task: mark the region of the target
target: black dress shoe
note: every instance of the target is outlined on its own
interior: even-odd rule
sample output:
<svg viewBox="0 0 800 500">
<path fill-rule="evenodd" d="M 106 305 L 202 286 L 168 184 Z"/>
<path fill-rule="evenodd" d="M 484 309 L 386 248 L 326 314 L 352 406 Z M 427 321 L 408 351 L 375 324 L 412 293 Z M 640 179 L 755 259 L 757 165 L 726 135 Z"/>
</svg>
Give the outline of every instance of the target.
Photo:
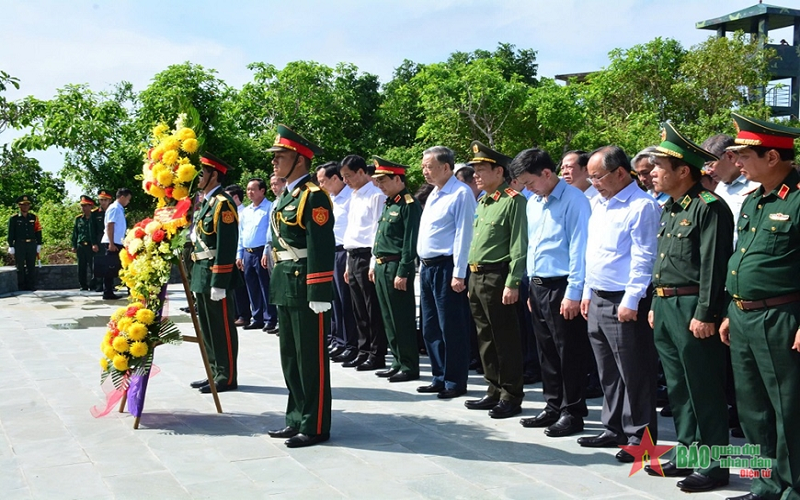
<svg viewBox="0 0 800 500">
<path fill-rule="evenodd" d="M 188 307 L 180 307 L 179 310 L 185 313 L 190 313 L 190 308 Z"/>
<path fill-rule="evenodd" d="M 520 424 L 524 427 L 531 428 L 548 427 L 555 423 L 559 420 L 559 414 L 544 410 L 534 417 L 524 418 L 520 420 Z"/>
<path fill-rule="evenodd" d="M 272 438 L 290 438 L 298 434 L 300 432 L 295 428 L 288 426 L 284 428 L 276 430 L 269 430 L 268 435 Z"/>
<path fill-rule="evenodd" d="M 762 496 L 753 493 L 749 493 L 744 495 L 733 497 L 727 497 L 726 500 L 766 500 L 766 498 Z"/>
<path fill-rule="evenodd" d="M 251 323 L 243 327 L 244 330 L 248 330 L 263 329 L 264 325 L 263 323 L 251 322 Z"/>
<path fill-rule="evenodd" d="M 104 292 L 103 299 L 104 300 L 119 300 L 121 297 L 117 295 L 112 293 L 110 294 L 105 294 Z"/>
<path fill-rule="evenodd" d="M 387 378 L 391 377 L 399 372 L 399 368 L 390 368 L 384 370 L 376 371 L 375 373 L 376 377 Z"/>
<path fill-rule="evenodd" d="M 398 382 L 403 382 L 417 380 L 419 379 L 419 375 L 417 375 L 408 372 L 404 372 L 400 372 L 395 374 L 389 377 L 388 381 L 393 383 Z"/>
<path fill-rule="evenodd" d="M 337 356 L 342 353 L 346 350 L 344 347 L 340 346 L 334 346 L 333 348 L 329 349 L 329 357 L 333 358 L 333 357 Z"/>
<path fill-rule="evenodd" d="M 464 406 L 469 409 L 474 410 L 488 410 L 494 408 L 499 402 L 498 398 L 491 397 L 485 394 L 482 398 L 473 400 L 468 400 L 464 402 Z"/>
<path fill-rule="evenodd" d="M 740 426 L 732 428 L 730 430 L 731 437 L 740 438 L 744 438 L 744 434 L 742 429 Z"/>
<path fill-rule="evenodd" d="M 688 476 L 693 473 L 693 469 L 689 468 L 678 468 L 674 462 L 670 461 L 661 465 L 661 469 L 664 477 L 683 477 Z M 663 476 L 661 474 L 649 465 L 645 465 L 644 469 L 647 474 L 653 476 Z"/>
<path fill-rule="evenodd" d="M 354 360 L 359 354 L 357 350 L 348 348 L 338 355 L 334 357 L 332 357 L 332 361 L 337 362 L 348 362 Z"/>
<path fill-rule="evenodd" d="M 695 472 L 682 480 L 677 482 L 677 487 L 686 492 L 703 492 L 712 490 L 729 484 L 729 478 L 715 479 L 700 473 Z"/>
<path fill-rule="evenodd" d="M 385 360 L 376 358 L 370 358 L 363 363 L 357 366 L 356 369 L 358 371 L 371 371 L 379 369 L 385 368 Z"/>
<path fill-rule="evenodd" d="M 342 366 L 348 368 L 356 367 L 367 361 L 369 356 L 365 353 L 361 353 L 354 358 L 349 361 L 343 363 Z"/>
<path fill-rule="evenodd" d="M 636 460 L 634 456 L 627 452 L 627 451 L 620 449 L 620 450 L 615 456 L 616 460 L 622 463 L 632 463 Z"/>
<path fill-rule="evenodd" d="M 239 384 L 216 383 L 216 391 L 217 393 L 230 391 L 237 390 Z M 211 393 L 211 388 L 208 384 L 198 388 L 201 393 L 207 394 Z"/>
<path fill-rule="evenodd" d="M 285 445 L 290 448 L 296 448 L 310 446 L 329 440 L 329 434 L 309 435 L 299 433 L 285 441 Z"/>
<path fill-rule="evenodd" d="M 81 286 L 80 291 L 89 291 L 89 288 L 87 287 L 82 287 Z"/>
<path fill-rule="evenodd" d="M 438 399 L 452 399 L 466 394 L 466 389 L 444 389 L 439 391 L 437 395 Z"/>
<path fill-rule="evenodd" d="M 415 390 L 419 393 L 438 393 L 444 391 L 444 386 L 440 384 L 431 383 L 431 384 L 424 386 L 420 386 Z"/>
<path fill-rule="evenodd" d="M 501 400 L 497 405 L 488 412 L 490 417 L 494 419 L 503 419 L 512 417 L 522 412 L 520 403 L 513 403 L 509 401 Z"/>
<path fill-rule="evenodd" d="M 201 379 L 203 380 L 194 381 L 190 383 L 190 387 L 196 389 L 198 389 L 204 386 L 208 385 L 208 379 Z"/>
<path fill-rule="evenodd" d="M 541 382 L 541 376 L 537 374 L 524 374 L 523 377 L 523 384 L 525 385 L 529 385 Z"/>
<path fill-rule="evenodd" d="M 672 409 L 671 411 L 671 407 L 669 404 L 665 404 L 660 411 L 660 415 L 663 417 L 669 417 L 673 416 Z"/>
<path fill-rule="evenodd" d="M 574 416 L 564 412 L 555 423 L 545 429 L 544 433 L 550 437 L 560 437 L 569 436 L 579 432 L 582 432 L 584 428 L 584 423 L 581 417 Z"/>
<path fill-rule="evenodd" d="M 470 370 L 474 370 L 482 366 L 481 360 L 479 359 L 471 359 L 468 367 Z"/>
<path fill-rule="evenodd" d="M 627 443 L 624 438 L 620 438 L 606 431 L 596 436 L 586 436 L 578 438 L 577 443 L 584 447 L 591 447 L 598 448 L 602 447 L 615 448 L 619 445 Z"/>
</svg>

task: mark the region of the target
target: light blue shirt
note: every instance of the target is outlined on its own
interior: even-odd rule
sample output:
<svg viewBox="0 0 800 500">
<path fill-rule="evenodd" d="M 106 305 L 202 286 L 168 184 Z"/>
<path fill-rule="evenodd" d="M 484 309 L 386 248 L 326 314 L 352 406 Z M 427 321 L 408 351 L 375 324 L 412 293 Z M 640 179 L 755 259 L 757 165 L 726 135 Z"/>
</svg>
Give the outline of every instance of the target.
<svg viewBox="0 0 800 500">
<path fill-rule="evenodd" d="M 127 228 L 125 216 L 125 208 L 117 201 L 115 201 L 109 205 L 104 217 L 104 226 L 106 226 L 110 223 L 114 222 L 114 244 L 118 246 L 122 244 L 124 240 Z M 110 243 L 105 227 L 101 241 L 103 243 Z"/>
<path fill-rule="evenodd" d="M 237 258 L 241 260 L 245 248 L 254 248 L 265 246 L 267 241 L 267 233 L 272 203 L 265 197 L 257 207 L 253 203 L 240 210 L 239 229 L 239 239 L 237 253 Z"/>
<path fill-rule="evenodd" d="M 654 199 L 639 188 L 636 182 L 632 182 L 610 199 L 599 196 L 594 201 L 592 214 L 589 220 L 586 261 L 586 272 L 583 299 L 591 299 L 593 290 L 616 292 L 625 291 L 620 306 L 636 310 L 640 299 L 645 297 L 656 258 L 657 239 L 660 217 L 660 208 Z"/>
<path fill-rule="evenodd" d="M 473 233 L 473 220 L 477 204 L 472 191 L 468 186 L 452 176 L 441 188 L 435 187 L 428 197 L 421 216 L 417 247 L 417 252 L 420 258 L 427 259 L 447 255 L 453 255 L 454 265 L 453 276 L 457 278 L 465 278 L 466 274 L 468 253 Z"/>
<path fill-rule="evenodd" d="M 591 215 L 591 205 L 583 192 L 560 179 L 547 199 L 534 195 L 527 201 L 528 240 L 527 263 L 527 274 L 531 277 L 549 278 L 567 276 L 568 280 L 565 297 L 570 300 L 580 300 L 583 292 L 585 272 L 585 259 L 588 230 L 588 222 Z"/>
</svg>

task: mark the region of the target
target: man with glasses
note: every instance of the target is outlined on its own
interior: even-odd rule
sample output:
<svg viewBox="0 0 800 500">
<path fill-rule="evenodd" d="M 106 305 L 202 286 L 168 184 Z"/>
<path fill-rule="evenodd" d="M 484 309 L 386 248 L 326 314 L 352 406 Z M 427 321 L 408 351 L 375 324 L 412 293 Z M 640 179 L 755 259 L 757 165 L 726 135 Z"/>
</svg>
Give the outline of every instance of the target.
<svg viewBox="0 0 800 500">
<path fill-rule="evenodd" d="M 601 420 L 606 430 L 596 436 L 578 438 L 578 443 L 585 447 L 616 447 L 623 444 L 639 445 L 648 426 L 653 440 L 657 439 L 656 395 L 657 359 L 652 332 L 646 321 L 652 296 L 648 288 L 656 255 L 660 210 L 655 200 L 639 188 L 629 174 L 629 161 L 623 150 L 615 145 L 596 149 L 591 155 L 588 165 L 589 177 L 601 196 L 594 204 L 589 223 L 586 262 L 586 276 L 580 312 L 587 319 L 589 336 L 598 366 L 604 398 Z M 621 462 L 632 463 L 635 457 L 621 449 L 615 457 Z"/>
<path fill-rule="evenodd" d="M 706 140 L 701 147 L 719 158 L 718 160 L 706 162 L 704 167 L 707 173 L 718 183 L 714 192 L 727 203 L 732 213 L 734 224 L 738 221 L 739 215 L 742 205 L 748 194 L 760 187 L 760 183 L 746 178 L 735 164 L 737 157 L 737 152 L 726 149 L 735 145 L 733 137 L 723 134 L 718 134 Z M 738 235 L 734 234 L 734 246 Z"/>
</svg>

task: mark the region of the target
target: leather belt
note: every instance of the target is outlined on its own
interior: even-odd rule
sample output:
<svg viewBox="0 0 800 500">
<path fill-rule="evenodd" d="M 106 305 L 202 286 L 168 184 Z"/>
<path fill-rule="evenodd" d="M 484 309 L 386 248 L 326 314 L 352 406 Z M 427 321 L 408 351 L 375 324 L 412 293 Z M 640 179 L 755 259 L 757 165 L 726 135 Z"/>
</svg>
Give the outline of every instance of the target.
<svg viewBox="0 0 800 500">
<path fill-rule="evenodd" d="M 294 260 L 295 255 L 299 259 L 306 258 L 308 254 L 308 250 L 304 248 L 303 249 L 295 248 L 294 253 L 287 251 L 273 251 L 273 258 L 276 263 L 281 261 Z"/>
<path fill-rule="evenodd" d="M 378 264 L 382 264 L 401 260 L 401 256 L 399 255 L 390 255 L 388 256 L 376 257 L 376 263 Z"/>
<path fill-rule="evenodd" d="M 213 259 L 216 255 L 216 249 L 212 249 L 200 252 L 196 252 L 191 254 L 192 261 L 196 262 L 202 260 Z"/>
<path fill-rule="evenodd" d="M 24 240 L 23 241 L 23 242 L 28 243 L 30 243 L 34 241 L 33 239 L 26 239 Z"/>
<path fill-rule="evenodd" d="M 682 287 L 656 287 L 655 292 L 658 297 L 670 297 L 677 296 L 694 295 L 698 295 L 700 290 L 700 286 L 686 286 Z"/>
<path fill-rule="evenodd" d="M 81 242 L 80 244 L 84 246 L 88 246 L 89 244 L 89 242 Z"/>
<path fill-rule="evenodd" d="M 251 248 L 244 248 L 245 251 L 249 253 L 263 253 L 265 246 L 262 245 L 262 246 Z"/>
<path fill-rule="evenodd" d="M 453 255 L 445 255 L 424 259 L 420 257 L 420 261 L 426 266 L 431 266 L 447 262 L 452 260 Z"/>
<path fill-rule="evenodd" d="M 500 262 L 502 263 L 479 264 L 469 264 L 470 273 L 480 274 L 488 272 L 500 272 L 508 270 L 509 266 L 509 262 Z"/>
<path fill-rule="evenodd" d="M 593 294 L 605 299 L 611 299 L 621 297 L 624 295 L 625 291 L 605 291 L 592 289 Z"/>
<path fill-rule="evenodd" d="M 740 310 L 746 311 L 750 311 L 774 307 L 800 301 L 800 292 L 785 295 L 761 300 L 752 300 L 733 299 L 734 302 Z"/>
<path fill-rule="evenodd" d="M 567 280 L 567 276 L 549 277 L 538 277 L 534 276 L 529 278 L 531 282 L 537 285 L 544 285 L 553 283 L 560 282 Z"/>
<path fill-rule="evenodd" d="M 371 254 L 372 250 L 370 247 L 364 247 L 360 248 L 347 249 L 348 254 L 354 256 L 367 255 Z"/>
</svg>

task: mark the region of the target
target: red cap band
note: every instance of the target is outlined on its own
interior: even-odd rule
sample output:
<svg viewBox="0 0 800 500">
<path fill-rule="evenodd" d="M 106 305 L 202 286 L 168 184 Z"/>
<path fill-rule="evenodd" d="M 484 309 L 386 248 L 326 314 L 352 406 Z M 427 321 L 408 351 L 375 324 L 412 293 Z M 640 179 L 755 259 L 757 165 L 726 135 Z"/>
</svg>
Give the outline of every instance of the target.
<svg viewBox="0 0 800 500">
<path fill-rule="evenodd" d="M 215 169 L 224 174 L 228 173 L 227 172 L 227 167 L 209 158 L 205 157 L 201 157 L 201 164 L 209 166 Z"/>
<path fill-rule="evenodd" d="M 405 169 L 396 167 L 384 166 L 380 165 L 375 171 L 376 174 L 386 174 L 405 175 Z"/>
<path fill-rule="evenodd" d="M 303 156 L 307 157 L 309 159 L 313 159 L 314 153 L 310 149 L 306 147 L 301 144 L 281 136 L 278 141 L 275 142 L 275 146 L 279 145 L 295 151 Z"/>
<path fill-rule="evenodd" d="M 744 139 L 740 144 L 746 144 L 752 141 L 760 141 L 760 144 L 751 144 L 754 145 L 758 145 L 770 148 L 787 149 L 793 149 L 794 145 L 794 138 L 792 137 L 780 136 L 764 134 L 741 130 L 738 134 L 736 139 Z"/>
</svg>

